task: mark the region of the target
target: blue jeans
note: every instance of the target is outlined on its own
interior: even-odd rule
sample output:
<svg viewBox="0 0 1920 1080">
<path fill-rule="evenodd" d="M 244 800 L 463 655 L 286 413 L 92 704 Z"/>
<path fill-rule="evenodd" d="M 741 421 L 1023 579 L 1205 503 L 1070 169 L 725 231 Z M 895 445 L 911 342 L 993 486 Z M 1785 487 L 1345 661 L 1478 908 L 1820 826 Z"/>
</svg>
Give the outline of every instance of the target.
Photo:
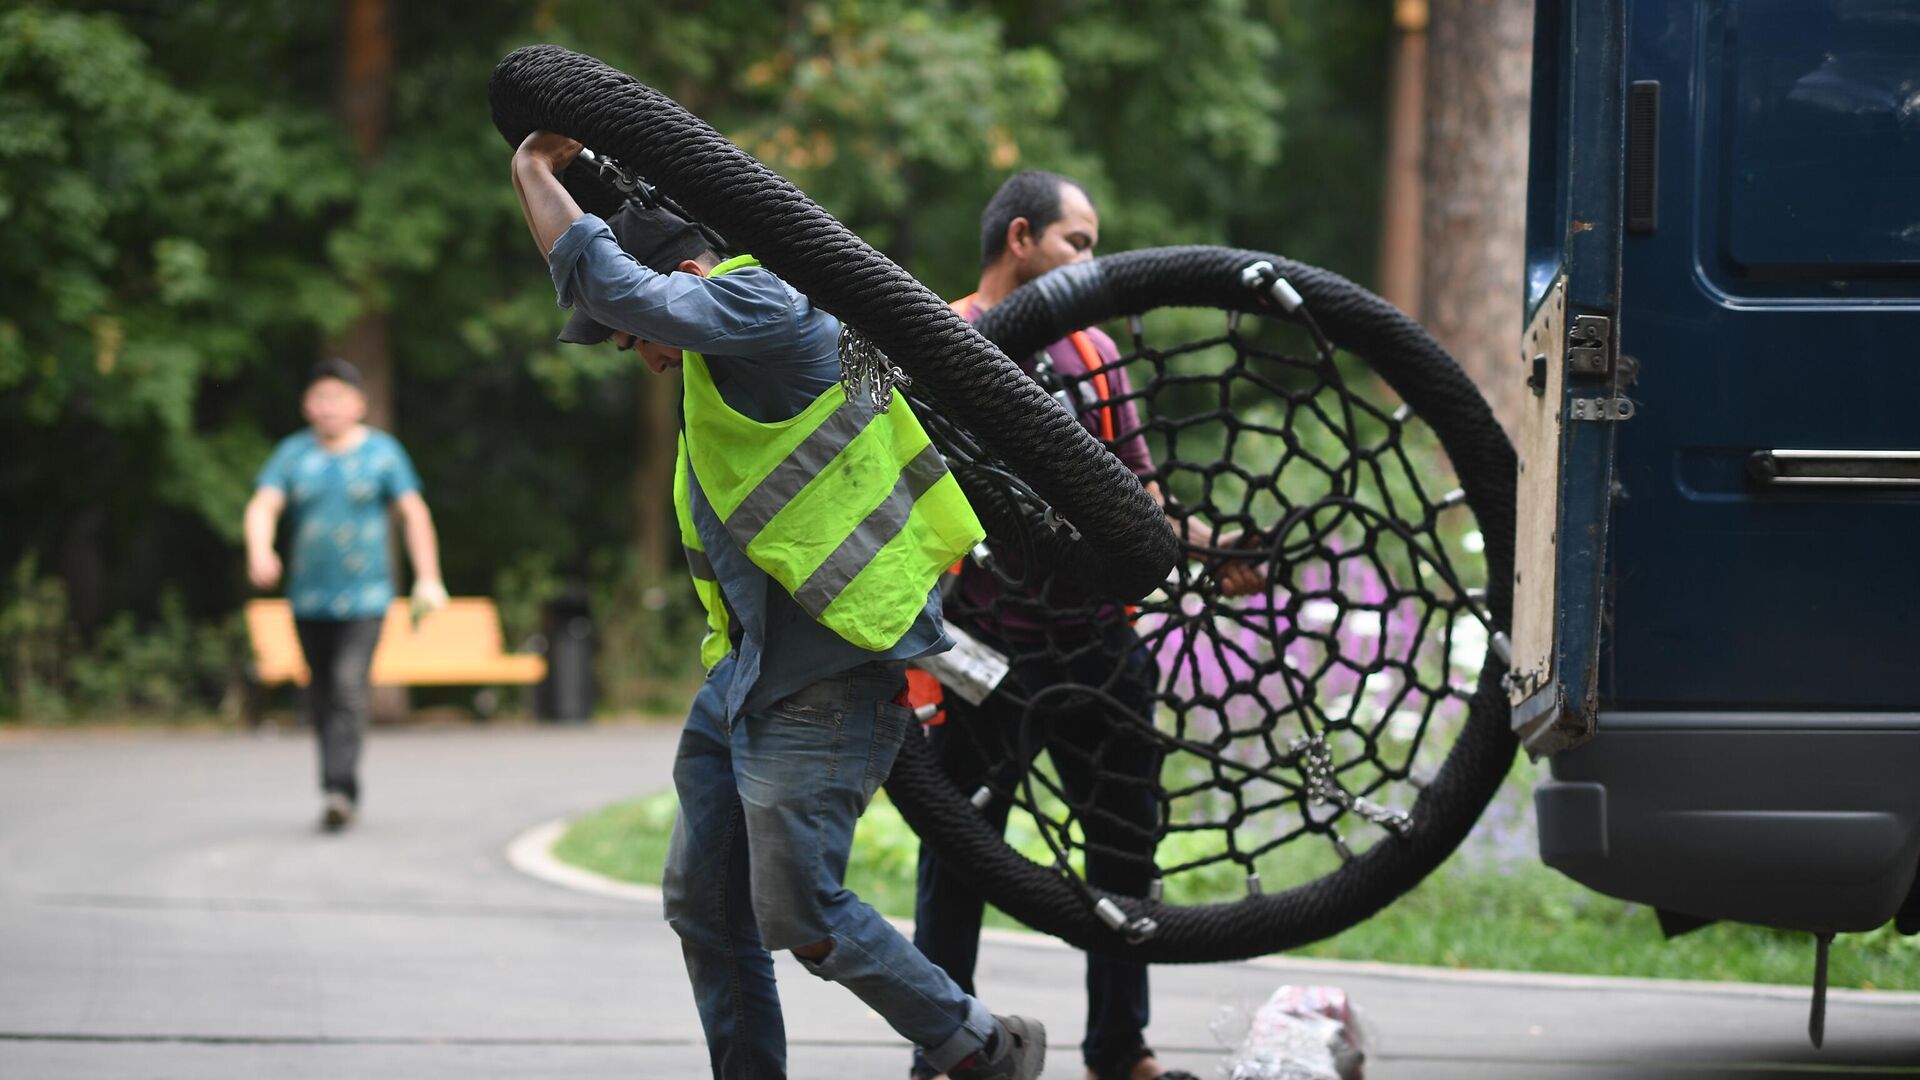
<svg viewBox="0 0 1920 1080">
<path fill-rule="evenodd" d="M 810 973 L 845 986 L 917 1047 L 928 1063 L 944 1070 L 979 1050 L 994 1029 L 992 1015 L 843 884 L 856 821 L 892 767 L 900 743 L 914 727 L 910 710 L 892 701 L 904 684 L 902 664 L 873 662 L 819 681 L 764 710 L 727 721 L 721 706 L 734 667 L 731 656 L 718 664 L 693 703 L 673 769 L 680 807 L 667 857 L 663 885 L 667 920 L 679 936 L 716 1077 L 768 1080 L 785 1076 L 785 1035 L 770 952 L 830 942 L 831 950 L 819 963 L 799 960 Z"/>
</svg>

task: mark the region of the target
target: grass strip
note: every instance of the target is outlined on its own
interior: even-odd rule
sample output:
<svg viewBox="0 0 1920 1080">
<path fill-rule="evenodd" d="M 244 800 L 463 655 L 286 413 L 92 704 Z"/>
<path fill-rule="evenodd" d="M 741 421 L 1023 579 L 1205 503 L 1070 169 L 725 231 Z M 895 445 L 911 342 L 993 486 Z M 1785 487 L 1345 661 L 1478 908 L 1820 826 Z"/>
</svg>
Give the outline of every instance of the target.
<svg viewBox="0 0 1920 1080">
<path fill-rule="evenodd" d="M 1599 895 L 1532 861 L 1516 861 L 1501 865 L 1456 857 L 1383 912 L 1340 935 L 1300 950 L 1294 955 L 1459 968 L 1806 985 L 1811 979 L 1813 951 L 1808 935 L 1736 924 L 1715 924 L 1669 941 L 1661 937 L 1652 909 Z M 677 806 L 671 791 L 602 808 L 575 821 L 553 850 L 560 860 L 624 881 L 658 885 Z M 913 917 L 918 840 L 882 792 L 858 825 L 847 880 L 848 887 L 888 916 Z M 1889 926 L 1867 934 L 1841 935 L 1832 948 L 1831 983 L 1839 987 L 1920 990 L 1920 938 L 1901 937 Z M 1009 828 L 1009 841 L 1023 850 L 1039 841 L 1032 822 L 1017 812 Z M 1222 882 L 1216 895 L 1178 896 L 1182 903 L 1232 899 L 1231 884 Z M 1017 928 L 1018 922 L 989 906 L 986 925 Z"/>
</svg>

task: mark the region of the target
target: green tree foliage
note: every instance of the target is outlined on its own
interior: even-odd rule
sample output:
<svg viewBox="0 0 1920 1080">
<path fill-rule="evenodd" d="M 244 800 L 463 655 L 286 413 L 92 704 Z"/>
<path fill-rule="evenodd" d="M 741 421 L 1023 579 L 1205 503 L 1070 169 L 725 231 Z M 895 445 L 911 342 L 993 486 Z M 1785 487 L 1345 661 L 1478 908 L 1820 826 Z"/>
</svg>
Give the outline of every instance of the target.
<svg viewBox="0 0 1920 1080">
<path fill-rule="evenodd" d="M 301 331 L 325 313 L 328 298 L 282 246 L 267 241 L 280 217 L 298 215 L 347 192 L 349 176 L 330 166 L 332 131 L 307 119 L 262 110 L 241 118 L 224 118 L 204 96 L 178 88 L 152 65 L 147 49 L 112 19 L 49 14 L 28 8 L 0 17 L 0 295 L 0 379 L 6 419 L 55 441 L 33 445 L 38 493 L 53 501 L 33 506 L 30 521 L 57 529 L 64 508 L 102 496 L 101 484 L 139 486 L 158 502 L 192 511 L 219 537 L 235 537 L 244 459 L 265 450 L 265 434 L 248 418 L 205 424 L 196 406 L 210 385 L 235 379 L 256 363 L 262 339 Z M 88 474 L 86 461 L 47 453 L 66 439 L 109 435 L 117 447 L 93 456 L 110 460 L 112 476 Z"/>
<path fill-rule="evenodd" d="M 970 290 L 978 267 L 978 209 L 1004 176 L 1022 166 L 1057 168 L 1084 180 L 1105 212 L 1104 249 L 1159 243 L 1228 242 L 1273 249 L 1364 277 L 1369 270 L 1386 7 L 1329 0 L 1138 0 L 1110 7 L 1077 0 L 818 0 L 653 4 L 592 0 L 393 6 L 394 85 L 380 160 L 358 164 L 336 113 L 341 44 L 338 5 L 289 0 L 76 1 L 0 13 L 0 418 L 11 444 L 0 469 L 0 568 L 33 567 L 64 582 L 64 649 L 98 648 L 110 626 L 225 625 L 246 594 L 238 548 L 239 510 L 272 443 L 297 428 L 297 384 L 326 339 L 372 308 L 387 315 L 396 367 L 396 432 L 415 456 L 442 531 L 446 572 L 455 592 L 516 591 L 515 612 L 565 576 L 621 585 L 617 595 L 657 597 L 658 570 L 631 564 L 638 374 L 629 355 L 553 344 L 561 315 L 518 213 L 483 91 L 492 64 L 516 45 L 549 40 L 591 53 L 673 94 L 947 296 Z M 596 615 L 633 620 L 619 639 L 642 640 L 660 616 L 606 591 Z M 27 601 L 24 582 L 0 606 Z"/>
</svg>

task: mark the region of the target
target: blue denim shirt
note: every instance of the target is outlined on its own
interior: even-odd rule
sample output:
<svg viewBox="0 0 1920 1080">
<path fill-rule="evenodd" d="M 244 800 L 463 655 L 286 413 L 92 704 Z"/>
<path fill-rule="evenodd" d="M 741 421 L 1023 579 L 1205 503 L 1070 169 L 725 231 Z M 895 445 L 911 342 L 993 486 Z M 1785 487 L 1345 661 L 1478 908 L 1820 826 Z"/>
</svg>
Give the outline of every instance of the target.
<svg viewBox="0 0 1920 1080">
<path fill-rule="evenodd" d="M 661 275 L 640 264 L 618 246 L 608 226 L 590 213 L 575 221 L 554 245 L 548 259 L 560 307 L 577 307 L 599 322 L 654 342 L 704 354 L 721 397 L 735 410 L 762 423 L 792 418 L 839 381 L 838 321 L 767 270 L 748 267 L 712 279 L 685 273 Z M 848 642 L 807 615 L 788 593 L 752 563 L 727 533 L 693 475 L 690 485 L 694 524 L 743 635 L 724 700 L 727 717 L 757 711 L 814 682 L 875 659 L 905 660 L 950 649 L 936 589 L 906 635 L 887 653 L 869 652 Z"/>
</svg>

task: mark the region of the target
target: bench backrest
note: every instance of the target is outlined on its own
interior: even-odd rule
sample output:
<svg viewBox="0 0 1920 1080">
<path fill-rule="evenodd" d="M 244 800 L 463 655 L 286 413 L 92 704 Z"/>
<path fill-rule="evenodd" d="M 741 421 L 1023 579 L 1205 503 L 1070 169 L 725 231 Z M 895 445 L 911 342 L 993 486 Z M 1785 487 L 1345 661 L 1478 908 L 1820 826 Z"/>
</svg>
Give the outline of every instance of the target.
<svg viewBox="0 0 1920 1080">
<path fill-rule="evenodd" d="M 399 669 L 428 668 L 451 659 L 466 660 L 497 657 L 504 653 L 502 632 L 495 604 L 486 598 L 461 598 L 452 600 L 414 625 L 406 602 L 397 600 L 388 608 L 375 667 Z"/>
<path fill-rule="evenodd" d="M 456 598 L 414 626 L 405 600 L 395 600 L 387 611 L 374 661 L 373 682 L 384 685 L 466 680 L 439 677 L 473 670 L 506 657 L 497 609 L 492 600 L 484 598 Z M 246 604 L 245 619 L 254 653 L 258 681 L 264 684 L 290 682 L 305 686 L 310 676 L 300 648 L 289 603 L 284 599 L 257 599 Z"/>
</svg>

